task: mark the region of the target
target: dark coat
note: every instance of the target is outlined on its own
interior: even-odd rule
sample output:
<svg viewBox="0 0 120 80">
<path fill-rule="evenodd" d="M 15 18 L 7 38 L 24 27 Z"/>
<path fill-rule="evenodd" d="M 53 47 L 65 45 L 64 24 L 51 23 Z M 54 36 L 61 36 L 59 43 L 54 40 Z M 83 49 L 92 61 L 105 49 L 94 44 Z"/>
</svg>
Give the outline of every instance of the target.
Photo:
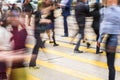
<svg viewBox="0 0 120 80">
<path fill-rule="evenodd" d="M 71 6 L 72 0 L 69 0 L 67 4 L 62 8 L 62 16 L 69 16 L 70 14 Z"/>
<path fill-rule="evenodd" d="M 75 7 L 75 16 L 78 23 L 85 24 L 85 16 L 86 18 L 89 14 L 89 6 L 88 6 L 84 3 L 83 2 L 79 2 Z"/>
<path fill-rule="evenodd" d="M 92 25 L 93 29 L 99 30 L 100 24 L 100 11 L 99 13 L 100 8 L 98 4 L 95 4 L 95 9 L 94 10 L 90 12 L 90 14 L 93 18 L 93 22 Z"/>
</svg>

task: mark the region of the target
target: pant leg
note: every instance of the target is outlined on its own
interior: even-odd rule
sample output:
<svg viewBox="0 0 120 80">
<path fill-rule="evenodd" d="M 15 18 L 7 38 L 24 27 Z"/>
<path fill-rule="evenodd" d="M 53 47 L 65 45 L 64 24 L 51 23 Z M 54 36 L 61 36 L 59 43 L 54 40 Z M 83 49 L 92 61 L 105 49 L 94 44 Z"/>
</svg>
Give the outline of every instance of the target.
<svg viewBox="0 0 120 80">
<path fill-rule="evenodd" d="M 82 25 L 83 26 L 79 25 L 79 32 L 80 36 L 78 40 L 74 50 L 79 50 L 80 43 L 83 38 L 84 40 L 84 26 Z"/>
<path fill-rule="evenodd" d="M 68 36 L 68 25 L 67 20 L 67 16 L 63 16 L 64 20 L 64 35 Z"/>
<path fill-rule="evenodd" d="M 32 55 L 29 66 L 36 66 L 36 61 L 38 54 L 39 49 L 42 45 L 42 40 L 40 36 L 36 35 L 35 34 L 36 42 L 36 43 L 33 49 Z"/>
<path fill-rule="evenodd" d="M 79 48 L 81 40 L 81 34 L 78 40 L 74 50 L 79 50 Z"/>
</svg>

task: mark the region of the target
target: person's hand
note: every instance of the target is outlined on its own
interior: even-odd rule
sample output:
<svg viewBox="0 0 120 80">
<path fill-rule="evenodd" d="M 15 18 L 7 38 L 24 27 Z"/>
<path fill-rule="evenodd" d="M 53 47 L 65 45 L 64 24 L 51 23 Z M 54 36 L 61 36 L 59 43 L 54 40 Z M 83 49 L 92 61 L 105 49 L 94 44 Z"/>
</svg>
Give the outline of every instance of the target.
<svg viewBox="0 0 120 80">
<path fill-rule="evenodd" d="M 97 47 L 100 47 L 100 42 L 97 42 Z"/>
<path fill-rule="evenodd" d="M 59 5 L 60 8 L 66 7 L 64 5 L 60 4 Z"/>
</svg>

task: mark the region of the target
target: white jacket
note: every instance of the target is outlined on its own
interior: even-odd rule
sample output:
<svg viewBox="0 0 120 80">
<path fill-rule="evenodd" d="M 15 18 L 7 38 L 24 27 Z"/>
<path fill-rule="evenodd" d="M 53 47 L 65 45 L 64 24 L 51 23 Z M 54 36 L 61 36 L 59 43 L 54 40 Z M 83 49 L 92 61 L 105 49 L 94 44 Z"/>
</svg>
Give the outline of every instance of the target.
<svg viewBox="0 0 120 80">
<path fill-rule="evenodd" d="M 12 36 L 12 35 L 9 31 L 8 32 L 6 28 L 5 30 L 5 28 L 0 26 L 0 50 L 11 50 L 12 48 L 12 43 L 11 45 L 10 40 Z"/>
</svg>

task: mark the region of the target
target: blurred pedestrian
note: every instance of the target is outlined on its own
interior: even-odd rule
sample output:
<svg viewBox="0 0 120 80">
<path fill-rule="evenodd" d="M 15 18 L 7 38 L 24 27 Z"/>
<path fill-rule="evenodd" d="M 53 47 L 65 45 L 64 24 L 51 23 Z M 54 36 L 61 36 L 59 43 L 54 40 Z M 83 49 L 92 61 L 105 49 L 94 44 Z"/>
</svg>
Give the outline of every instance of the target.
<svg viewBox="0 0 120 80">
<path fill-rule="evenodd" d="M 28 26 L 30 26 L 32 13 L 33 13 L 33 8 L 31 4 L 30 5 L 31 0 L 24 0 L 22 7 L 22 11 L 28 16 L 28 24 L 27 22 Z"/>
<path fill-rule="evenodd" d="M 0 46 L 1 44 L 0 48 L 0 59 L 1 57 L 0 62 L 0 80 L 7 80 L 8 79 L 7 68 L 7 63 L 4 57 L 1 56 L 3 53 L 3 56 L 7 56 L 5 55 L 4 54 L 4 53 L 12 49 L 12 47 L 10 43 L 10 39 L 12 36 L 12 35 L 6 28 L 6 26 L 4 26 L 5 22 L 4 24 L 5 21 L 1 19 L 0 22 L 0 39 L 1 37 L 0 42 Z"/>
<path fill-rule="evenodd" d="M 73 0 L 61 0 L 60 5 L 60 6 L 62 9 L 62 13 L 64 24 L 64 33 L 63 37 L 68 37 L 69 35 L 68 28 L 68 24 L 67 20 L 68 16 L 70 16 L 71 7 L 72 1 Z"/>
<path fill-rule="evenodd" d="M 24 62 L 25 62 L 25 58 L 24 56 L 26 52 L 26 48 L 25 44 L 26 44 L 27 33 L 25 25 L 22 21 L 25 19 L 19 15 L 17 15 L 11 12 L 8 16 L 6 20 L 7 20 L 7 24 L 8 22 L 11 26 L 11 29 L 10 30 L 13 36 L 12 35 L 11 42 L 13 42 L 13 47 L 12 51 L 13 50 L 10 54 L 12 55 L 10 56 L 14 56 L 11 61 L 11 68 L 9 80 L 21 80 L 20 76 L 21 78 L 22 76 L 22 80 L 27 80 L 27 78 Z M 20 12 L 17 12 L 17 9 L 16 12 L 18 13 Z"/>
<path fill-rule="evenodd" d="M 100 43 L 101 43 L 103 38 L 104 38 L 105 35 L 107 35 L 105 50 L 107 59 L 108 71 L 109 69 L 109 75 L 108 80 L 115 80 L 115 74 L 116 72 L 114 62 L 115 64 L 115 60 L 116 48 L 118 44 L 118 36 L 120 33 L 120 15 L 119 17 L 120 11 L 120 0 L 107 0 L 107 4 L 108 3 L 106 8 L 102 8 L 101 11 L 101 16 L 102 15 L 105 15 L 101 18 L 103 18 L 101 23 L 100 24 L 100 35 L 97 43 L 98 47 L 100 47 Z M 106 11 L 104 12 L 102 12 L 102 11 Z"/>
<path fill-rule="evenodd" d="M 84 39 L 84 35 L 85 23 L 85 19 L 89 14 L 89 7 L 90 6 L 86 5 L 86 0 L 79 0 L 79 1 L 75 7 L 75 16 L 78 26 L 78 30 L 79 28 L 78 32 L 79 36 L 80 36 L 74 49 L 74 52 L 77 53 L 81 53 L 84 51 L 80 51 L 79 48 L 81 40 Z M 89 43 L 86 44 L 91 45 Z"/>
<path fill-rule="evenodd" d="M 42 19 L 41 16 L 42 14 L 46 13 L 46 10 L 47 12 L 50 8 L 49 7 L 42 9 L 41 6 L 42 5 L 38 6 L 38 10 L 34 13 L 35 15 L 35 25 L 34 32 L 34 36 L 36 40 L 36 42 L 32 52 L 32 55 L 30 60 L 29 67 L 31 67 L 37 69 L 40 67 L 36 66 L 36 60 L 38 55 L 39 49 L 40 48 L 45 48 L 44 43 L 46 42 L 42 40 L 41 34 L 45 32 L 47 28 L 46 29 L 46 24 L 47 26 L 50 22 L 51 24 L 51 21 L 47 19 Z"/>
<path fill-rule="evenodd" d="M 50 43 L 54 43 L 53 46 L 58 46 L 58 44 L 56 43 L 56 40 L 55 40 L 55 16 L 54 16 L 54 11 L 57 7 L 56 3 L 50 0 L 48 0 L 49 1 L 49 3 L 46 3 L 46 5 L 50 5 L 51 7 L 50 11 L 49 11 L 49 14 L 47 16 L 46 19 L 48 19 L 51 20 L 51 23 L 48 25 L 48 30 L 47 30 L 47 33 L 50 40 Z M 50 32 L 52 31 L 52 40 L 50 38 L 51 38 Z M 52 40 L 53 40 L 53 41 Z"/>
<path fill-rule="evenodd" d="M 94 10 L 90 12 L 90 16 L 94 17 L 93 18 L 93 20 L 92 27 L 96 35 L 96 41 L 97 41 L 99 37 L 99 33 L 100 23 L 100 10 L 101 6 L 100 3 L 95 3 L 94 6 Z M 96 46 L 96 54 L 102 53 L 101 51 L 100 53 L 100 48 Z"/>
</svg>

